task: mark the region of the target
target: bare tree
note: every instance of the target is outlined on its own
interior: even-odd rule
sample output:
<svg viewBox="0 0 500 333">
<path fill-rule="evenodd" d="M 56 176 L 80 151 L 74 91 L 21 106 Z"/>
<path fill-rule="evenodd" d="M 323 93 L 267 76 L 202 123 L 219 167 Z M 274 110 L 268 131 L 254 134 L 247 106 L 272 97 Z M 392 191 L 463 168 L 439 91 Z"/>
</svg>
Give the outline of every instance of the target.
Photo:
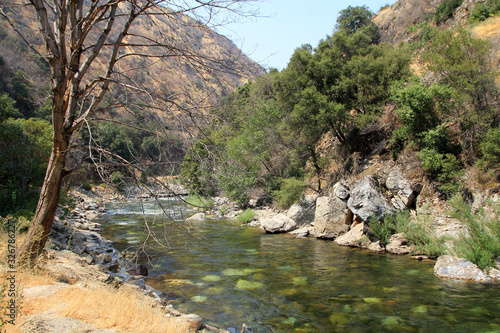
<svg viewBox="0 0 500 333">
<path fill-rule="evenodd" d="M 76 142 L 77 134 L 91 121 L 97 119 L 111 107 L 125 107 L 139 99 L 152 110 L 159 110 L 177 105 L 179 100 L 174 96 L 167 96 L 156 88 L 143 86 L 128 75 L 135 69 L 124 63 L 127 58 L 143 59 L 152 66 L 164 59 L 181 58 L 204 77 L 213 77 L 216 72 L 232 71 L 236 68 L 228 60 L 201 54 L 194 47 L 183 42 L 183 37 L 173 38 L 163 30 L 167 27 L 175 27 L 175 22 L 186 20 L 186 14 L 197 20 L 188 20 L 194 29 L 206 29 L 207 22 L 216 25 L 240 15 L 255 15 L 244 8 L 246 4 L 255 0 L 102 0 L 29 0 L 29 4 L 17 5 L 24 10 L 30 9 L 36 16 L 45 47 L 37 47 L 29 37 L 23 34 L 9 14 L 14 8 L 15 4 L 6 5 L 4 0 L 0 13 L 34 50 L 49 63 L 51 72 L 53 140 L 51 154 L 36 210 L 26 240 L 18 250 L 19 262 L 29 262 L 40 255 L 49 236 L 59 199 L 63 178 L 72 172 L 67 163 L 70 152 L 75 149 L 86 149 L 90 152 L 107 153 L 103 147 L 98 148 Z M 106 98 L 112 88 L 121 92 L 121 100 L 109 102 Z M 135 28 L 140 22 L 142 27 L 146 21 L 152 30 L 148 33 Z M 196 115 L 194 107 L 182 105 L 190 118 Z M 131 163 L 118 159 L 124 166 Z"/>
</svg>

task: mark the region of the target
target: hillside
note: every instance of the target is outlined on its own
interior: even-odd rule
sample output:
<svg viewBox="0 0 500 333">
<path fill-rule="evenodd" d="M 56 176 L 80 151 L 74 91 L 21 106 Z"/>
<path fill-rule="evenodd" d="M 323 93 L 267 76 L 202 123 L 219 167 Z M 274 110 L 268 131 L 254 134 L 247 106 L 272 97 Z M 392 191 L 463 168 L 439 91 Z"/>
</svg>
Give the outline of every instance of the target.
<svg viewBox="0 0 500 333">
<path fill-rule="evenodd" d="M 245 55 L 227 38 L 219 34 L 187 15 L 177 14 L 170 16 L 159 16 L 146 19 L 141 17 L 135 23 L 130 35 L 137 34 L 151 39 L 159 35 L 170 42 L 177 51 L 192 54 L 192 58 L 172 56 L 164 57 L 160 61 L 137 56 L 132 56 L 120 61 L 119 70 L 128 72 L 128 80 L 136 85 L 145 87 L 178 105 L 193 106 L 202 104 L 205 108 L 250 80 L 264 74 L 265 70 Z M 17 101 L 16 106 L 27 116 L 35 115 L 35 110 L 48 98 L 49 74 L 48 65 L 28 47 L 26 43 L 13 31 L 5 19 L 0 17 L 0 92 L 6 92 Z M 38 50 L 44 52 L 43 40 L 39 33 L 37 20 L 30 6 L 5 8 L 6 13 L 20 30 Z M 209 70 L 200 67 L 194 55 L 211 60 L 220 67 Z M 171 121 L 172 129 L 182 126 L 175 119 L 184 116 L 177 111 L 172 114 L 163 114 Z M 20 82 L 30 89 L 21 96 L 17 87 Z M 116 89 L 111 91 L 114 98 L 118 98 L 122 92 Z M 104 67 L 93 71 L 104 71 Z M 99 63 L 105 66 L 105 59 Z"/>
<path fill-rule="evenodd" d="M 418 29 L 413 29 L 424 23 L 428 23 L 441 29 L 448 29 L 460 26 L 470 26 L 476 35 L 481 38 L 486 40 L 492 44 L 494 51 L 495 64 L 500 68 L 500 20 L 498 16 L 493 16 L 481 22 L 472 22 L 471 17 L 474 13 L 477 7 L 485 1 L 465 0 L 453 11 L 452 16 L 437 24 L 434 19 L 437 8 L 447 1 L 439 0 L 420 1 L 416 0 L 398 0 L 393 5 L 383 9 L 372 19 L 379 26 L 381 35 L 381 42 L 389 42 L 395 44 L 402 42 L 411 42 L 418 32 Z"/>
</svg>

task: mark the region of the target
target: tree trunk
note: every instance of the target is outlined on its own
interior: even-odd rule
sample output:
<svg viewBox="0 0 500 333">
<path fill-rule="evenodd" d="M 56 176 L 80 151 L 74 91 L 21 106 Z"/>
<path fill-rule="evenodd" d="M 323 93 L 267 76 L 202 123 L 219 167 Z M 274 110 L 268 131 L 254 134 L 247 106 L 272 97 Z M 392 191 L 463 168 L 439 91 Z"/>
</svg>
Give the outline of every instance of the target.
<svg viewBox="0 0 500 333">
<path fill-rule="evenodd" d="M 58 143 L 54 139 L 54 144 L 39 199 L 36 211 L 24 242 L 18 251 L 17 258 L 19 264 L 33 265 L 36 259 L 42 252 L 44 248 L 51 230 L 60 195 L 62 180 L 64 176 L 65 165 L 68 143 L 65 139 Z"/>
</svg>

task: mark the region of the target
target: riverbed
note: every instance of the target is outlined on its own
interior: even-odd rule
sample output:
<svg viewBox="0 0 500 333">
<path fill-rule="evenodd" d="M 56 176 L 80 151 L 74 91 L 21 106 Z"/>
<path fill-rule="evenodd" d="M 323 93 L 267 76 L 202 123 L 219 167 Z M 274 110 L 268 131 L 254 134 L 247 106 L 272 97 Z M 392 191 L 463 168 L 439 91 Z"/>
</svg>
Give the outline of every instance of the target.
<svg viewBox="0 0 500 333">
<path fill-rule="evenodd" d="M 131 200 L 107 205 L 109 213 L 101 219 L 103 236 L 114 242 L 114 247 L 121 251 L 144 245 L 152 265 L 146 283 L 167 293 L 172 304 L 179 310 L 200 315 L 207 322 L 222 328 L 237 327 L 244 323 L 259 332 L 500 332 L 500 286 L 441 280 L 433 276 L 433 261 L 415 261 L 406 256 L 376 254 L 363 250 L 338 246 L 334 242 L 314 239 L 296 239 L 288 235 L 271 235 L 233 221 L 213 219 L 197 223 L 186 228 L 182 222 L 186 217 L 194 213 L 176 199 L 161 199 L 160 205 L 152 200 Z M 141 255 L 141 262 L 146 264 L 147 256 Z"/>
</svg>

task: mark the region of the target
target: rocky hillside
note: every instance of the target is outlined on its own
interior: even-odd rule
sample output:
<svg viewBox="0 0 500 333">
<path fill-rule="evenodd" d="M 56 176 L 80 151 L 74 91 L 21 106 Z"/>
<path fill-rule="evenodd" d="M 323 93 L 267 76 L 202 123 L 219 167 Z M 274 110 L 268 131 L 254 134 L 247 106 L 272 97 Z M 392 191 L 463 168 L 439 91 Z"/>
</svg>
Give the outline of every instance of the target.
<svg viewBox="0 0 500 333">
<path fill-rule="evenodd" d="M 446 1 L 440 0 L 429 0 L 425 1 L 411 0 L 398 0 L 393 5 L 383 9 L 375 16 L 374 21 L 380 28 L 382 42 L 389 42 L 395 44 L 403 41 L 410 42 L 418 32 L 418 29 L 413 29 L 424 23 L 429 23 L 434 26 L 438 25 L 443 29 L 471 25 L 472 29 L 477 36 L 487 40 L 492 44 L 495 51 L 495 60 L 498 67 L 500 63 L 500 18 L 497 16 L 493 16 L 479 23 L 471 23 L 470 19 L 478 5 L 486 1 L 468 0 L 464 0 L 453 12 L 452 16 L 438 23 L 434 20 L 435 14 L 440 5 Z"/>
<path fill-rule="evenodd" d="M 245 55 L 227 38 L 219 34 L 186 15 L 178 14 L 170 16 L 139 18 L 130 34 L 138 34 L 152 39 L 160 34 L 177 50 L 193 56 L 183 57 L 172 56 L 164 57 L 160 61 L 138 56 L 131 56 L 120 62 L 118 70 L 126 72 L 130 81 L 170 100 L 179 105 L 193 105 L 203 100 L 213 103 L 248 81 L 265 73 L 264 69 Z M 48 97 L 49 75 L 48 65 L 30 49 L 23 39 L 14 32 L 6 20 L 0 17 L 0 92 L 6 92 L 17 101 L 16 106 L 27 116 L 33 116 L 33 112 L 29 110 L 43 104 Z M 30 6 L 3 8 L 7 15 L 37 49 L 43 52 L 45 46 L 39 32 L 38 22 Z M 219 67 L 211 71 L 199 66 L 195 57 L 203 57 L 217 63 Z M 19 87 L 22 83 L 28 91 L 20 92 Z M 120 95 L 120 91 L 116 89 L 111 92 L 116 97 Z M 94 70 L 99 71 L 106 69 L 104 60 L 101 67 Z M 168 114 L 167 118 L 175 118 L 179 114 Z"/>
</svg>

